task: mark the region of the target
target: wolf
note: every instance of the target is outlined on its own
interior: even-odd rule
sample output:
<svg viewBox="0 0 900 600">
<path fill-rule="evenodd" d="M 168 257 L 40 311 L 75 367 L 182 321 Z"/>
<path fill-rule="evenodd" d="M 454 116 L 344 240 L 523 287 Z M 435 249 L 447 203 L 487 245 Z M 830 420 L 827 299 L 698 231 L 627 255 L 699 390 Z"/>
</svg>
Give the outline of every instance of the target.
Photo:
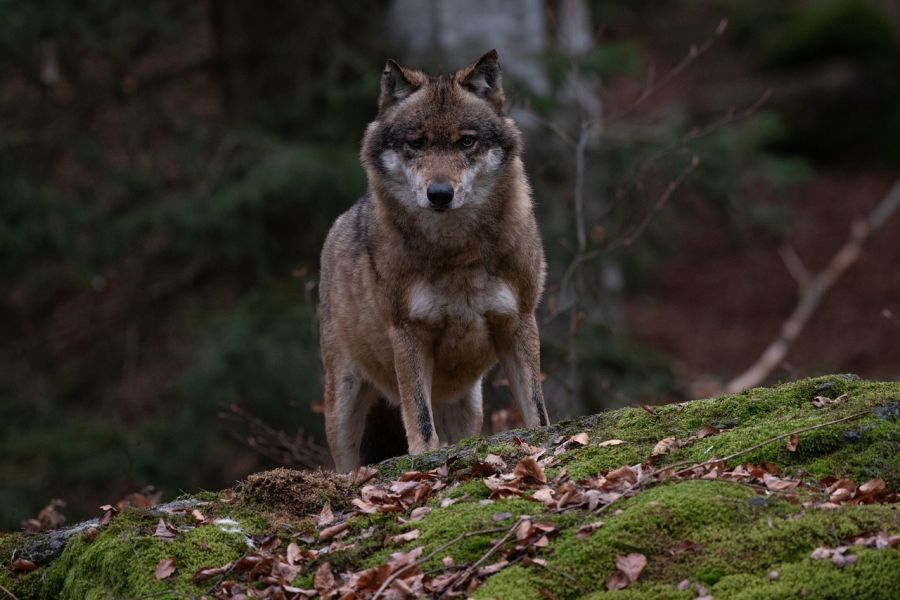
<svg viewBox="0 0 900 600">
<path fill-rule="evenodd" d="M 320 336 L 325 375 L 326 434 L 337 472 L 349 472 L 363 463 L 406 452 L 418 454 L 481 432 L 482 425 L 482 378 L 499 361 L 528 426 L 545 426 L 549 422 L 540 384 L 539 334 L 535 311 L 543 290 L 546 266 L 529 185 L 521 159 L 522 137 L 514 121 L 504 114 L 504 95 L 497 51 L 490 51 L 474 63 L 450 75 L 430 76 L 388 60 L 383 71 L 377 117 L 365 130 L 360 155 L 368 180 L 368 193 L 335 221 L 323 245 L 320 276 Z"/>
</svg>

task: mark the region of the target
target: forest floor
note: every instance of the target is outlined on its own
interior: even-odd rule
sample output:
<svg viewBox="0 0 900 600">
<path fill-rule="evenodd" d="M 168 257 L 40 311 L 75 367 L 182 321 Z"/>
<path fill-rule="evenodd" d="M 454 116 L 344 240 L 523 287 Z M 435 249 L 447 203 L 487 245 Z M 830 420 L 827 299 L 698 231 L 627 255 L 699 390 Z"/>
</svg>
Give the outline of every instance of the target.
<svg viewBox="0 0 900 600">
<path fill-rule="evenodd" d="M 280 469 L 253 475 L 234 489 L 187 496 L 163 506 L 104 506 L 100 518 L 61 531 L 0 535 L 0 591 L 13 598 L 119 598 L 270 597 L 400 598 L 418 596 L 496 598 L 599 598 L 614 592 L 618 598 L 893 598 L 900 582 L 900 384 L 868 382 L 853 376 L 828 376 L 711 399 L 652 407 L 626 408 L 564 422 L 549 428 L 511 431 L 416 457 L 399 457 L 349 475 Z"/>
</svg>

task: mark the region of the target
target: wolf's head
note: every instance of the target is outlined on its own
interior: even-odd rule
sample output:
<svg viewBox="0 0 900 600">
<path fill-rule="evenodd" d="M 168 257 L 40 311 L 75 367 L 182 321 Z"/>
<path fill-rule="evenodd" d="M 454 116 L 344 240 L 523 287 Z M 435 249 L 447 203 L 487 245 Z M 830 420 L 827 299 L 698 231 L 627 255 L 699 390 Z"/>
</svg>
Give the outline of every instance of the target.
<svg viewBox="0 0 900 600">
<path fill-rule="evenodd" d="M 432 223 L 457 221 L 450 216 L 470 211 L 491 201 L 496 185 L 510 175 L 511 165 L 518 164 L 521 143 L 519 131 L 512 120 L 504 116 L 500 68 L 496 51 L 491 51 L 476 62 L 450 75 L 431 77 L 419 71 L 402 68 L 392 60 L 387 61 L 382 77 L 378 116 L 368 127 L 362 144 L 362 157 L 371 184 L 378 194 L 400 204 L 403 208 Z"/>
</svg>

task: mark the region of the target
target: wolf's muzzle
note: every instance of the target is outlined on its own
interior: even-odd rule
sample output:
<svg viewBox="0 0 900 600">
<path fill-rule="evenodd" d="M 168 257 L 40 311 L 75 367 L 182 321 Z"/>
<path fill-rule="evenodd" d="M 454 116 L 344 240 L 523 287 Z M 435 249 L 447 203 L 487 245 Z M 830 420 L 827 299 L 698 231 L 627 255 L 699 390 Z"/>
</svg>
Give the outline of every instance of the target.
<svg viewBox="0 0 900 600">
<path fill-rule="evenodd" d="M 454 194 L 454 190 L 451 184 L 447 183 L 430 183 L 426 192 L 430 205 L 436 209 L 447 209 L 452 202 Z"/>
</svg>

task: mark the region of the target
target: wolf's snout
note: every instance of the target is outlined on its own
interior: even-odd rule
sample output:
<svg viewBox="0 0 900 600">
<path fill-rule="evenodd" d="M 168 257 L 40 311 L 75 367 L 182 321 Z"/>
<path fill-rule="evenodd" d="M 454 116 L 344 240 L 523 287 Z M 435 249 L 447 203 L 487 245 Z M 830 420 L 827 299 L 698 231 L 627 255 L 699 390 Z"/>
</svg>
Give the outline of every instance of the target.
<svg viewBox="0 0 900 600">
<path fill-rule="evenodd" d="M 432 207 L 442 209 L 448 207 L 453 200 L 454 190 L 451 184 L 447 183 L 430 183 L 427 189 L 427 197 Z"/>
</svg>

